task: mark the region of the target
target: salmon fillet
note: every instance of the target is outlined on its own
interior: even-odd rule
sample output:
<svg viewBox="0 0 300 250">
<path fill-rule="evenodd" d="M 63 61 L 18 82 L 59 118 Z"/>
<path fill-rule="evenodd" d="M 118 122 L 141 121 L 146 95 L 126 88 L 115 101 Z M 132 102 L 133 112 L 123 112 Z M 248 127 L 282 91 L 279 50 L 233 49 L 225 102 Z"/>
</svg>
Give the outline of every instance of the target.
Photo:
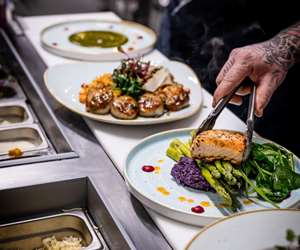
<svg viewBox="0 0 300 250">
<path fill-rule="evenodd" d="M 232 162 L 234 164 L 241 164 L 243 156 L 246 146 L 246 138 L 244 134 L 237 132 L 225 130 L 208 130 L 199 134 L 193 141 L 191 148 L 193 158 L 194 158 L 206 161 L 220 160 L 224 160 Z"/>
</svg>

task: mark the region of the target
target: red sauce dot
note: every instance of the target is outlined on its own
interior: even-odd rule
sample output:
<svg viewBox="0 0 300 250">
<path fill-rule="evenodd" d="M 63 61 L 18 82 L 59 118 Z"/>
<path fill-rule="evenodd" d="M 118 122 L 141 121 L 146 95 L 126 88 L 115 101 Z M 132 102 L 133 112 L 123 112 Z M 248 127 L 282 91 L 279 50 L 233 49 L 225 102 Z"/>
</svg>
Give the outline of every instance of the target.
<svg viewBox="0 0 300 250">
<path fill-rule="evenodd" d="M 199 206 L 192 207 L 191 210 L 192 212 L 197 213 L 203 213 L 204 212 L 204 208 L 203 207 L 198 205 Z"/>
<path fill-rule="evenodd" d="M 156 169 L 154 167 L 149 165 L 146 165 L 142 167 L 142 170 L 145 172 L 152 172 Z"/>
<path fill-rule="evenodd" d="M 133 51 L 135 49 L 133 47 L 129 47 L 128 50 L 129 51 Z"/>
</svg>

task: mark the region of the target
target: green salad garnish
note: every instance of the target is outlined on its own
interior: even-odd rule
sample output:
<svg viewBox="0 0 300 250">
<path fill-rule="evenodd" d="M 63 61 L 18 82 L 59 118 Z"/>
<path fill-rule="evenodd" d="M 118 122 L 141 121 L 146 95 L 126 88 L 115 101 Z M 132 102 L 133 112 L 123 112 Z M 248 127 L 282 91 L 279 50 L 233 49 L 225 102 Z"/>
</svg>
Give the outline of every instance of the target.
<svg viewBox="0 0 300 250">
<path fill-rule="evenodd" d="M 122 60 L 121 65 L 113 71 L 112 79 L 116 85 L 116 88 L 119 88 L 123 94 L 131 96 L 137 98 L 144 93 L 142 86 L 146 79 L 149 73 L 150 62 L 145 62 L 139 59 L 129 58 L 131 59 Z"/>
</svg>

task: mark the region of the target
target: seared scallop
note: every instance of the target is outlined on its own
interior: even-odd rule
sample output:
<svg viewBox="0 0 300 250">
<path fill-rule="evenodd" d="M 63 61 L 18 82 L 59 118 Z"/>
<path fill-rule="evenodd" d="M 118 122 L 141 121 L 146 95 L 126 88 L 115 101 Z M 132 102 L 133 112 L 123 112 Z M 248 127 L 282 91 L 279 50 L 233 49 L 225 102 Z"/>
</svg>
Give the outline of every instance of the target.
<svg viewBox="0 0 300 250">
<path fill-rule="evenodd" d="M 111 106 L 111 114 L 117 118 L 122 119 L 133 119 L 137 117 L 138 113 L 138 104 L 135 99 L 129 96 L 120 96 L 115 98 L 114 98 L 112 103 Z"/>
<path fill-rule="evenodd" d="M 144 93 L 140 98 L 138 102 L 139 109 L 139 113 L 141 116 L 150 117 L 155 117 L 160 116 L 163 114 L 164 110 L 164 104 L 162 100 L 159 95 L 156 95 L 152 93 Z"/>
<path fill-rule="evenodd" d="M 99 114 L 105 114 L 109 113 L 111 103 L 113 98 L 113 94 L 111 88 L 90 88 L 87 94 L 86 101 L 86 110 L 89 112 Z"/>
<path fill-rule="evenodd" d="M 189 89 L 183 87 L 182 85 L 178 84 L 171 84 L 161 88 L 158 92 L 158 93 L 162 99 L 163 98 L 167 109 L 171 111 L 177 111 L 186 107 L 189 105 L 189 93 L 190 93 Z"/>
<path fill-rule="evenodd" d="M 242 161 L 243 155 L 246 148 L 246 139 L 244 134 L 238 132 L 225 130 L 208 130 L 199 134 L 193 141 L 191 146 L 191 150 L 193 158 L 194 158 L 206 161 L 223 160 L 230 161 L 235 164 L 240 164 Z"/>
</svg>

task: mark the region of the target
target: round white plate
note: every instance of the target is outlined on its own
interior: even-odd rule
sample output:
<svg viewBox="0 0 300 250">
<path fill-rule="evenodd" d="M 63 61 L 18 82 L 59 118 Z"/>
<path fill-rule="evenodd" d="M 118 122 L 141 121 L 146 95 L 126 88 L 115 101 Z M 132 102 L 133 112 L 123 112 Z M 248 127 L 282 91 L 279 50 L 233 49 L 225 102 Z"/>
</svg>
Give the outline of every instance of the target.
<svg viewBox="0 0 300 250">
<path fill-rule="evenodd" d="M 182 119 L 192 116 L 200 110 L 202 102 L 202 93 L 201 86 L 197 77 L 190 67 L 184 64 L 174 61 L 165 61 L 160 65 L 164 65 L 174 76 L 177 82 L 182 83 L 183 85 L 191 90 L 190 97 L 190 105 L 186 108 L 176 112 L 168 112 L 160 117 L 148 118 L 142 117 L 132 120 L 124 120 L 118 119 L 109 114 L 105 115 L 100 115 L 87 112 L 86 113 L 85 106 L 79 102 L 79 93 L 82 83 L 88 83 L 103 73 L 112 72 L 120 63 L 114 63 L 110 62 L 102 63 L 80 63 L 56 65 L 48 69 L 44 74 L 44 78 L 47 88 L 56 100 L 69 109 L 81 115 L 98 121 L 122 125 L 142 125 L 164 123 Z"/>
<path fill-rule="evenodd" d="M 69 41 L 69 36 L 78 32 L 91 30 L 108 31 L 118 32 L 124 35 L 128 38 L 128 42 L 122 45 L 123 50 L 131 57 L 142 56 L 152 49 L 157 39 L 156 34 L 149 28 L 137 23 L 126 21 L 112 22 L 114 21 L 86 20 L 63 22 L 49 26 L 41 32 L 40 38 L 42 46 L 48 51 L 54 54 L 65 57 L 74 59 L 96 61 L 106 61 L 119 60 L 127 57 L 116 49 L 118 48 L 108 48 L 84 47 L 73 43 Z"/>
<path fill-rule="evenodd" d="M 177 138 L 183 141 L 189 141 L 191 129 L 179 129 L 177 130 L 172 130 L 160 133 L 146 138 L 135 146 L 130 152 L 126 160 L 124 173 L 127 184 L 131 193 L 145 205 L 150 208 L 161 214 L 176 220 L 190 224 L 203 226 L 214 221 L 228 216 L 232 213 L 223 206 L 217 194 L 209 192 L 202 192 L 187 188 L 177 184 L 171 175 L 171 170 L 175 162 L 166 156 L 166 151 L 170 142 L 174 139 Z M 242 198 L 240 200 L 242 207 L 241 211 L 249 211 L 273 207 L 269 204 L 259 200 L 250 200 Z M 292 207 L 296 205 L 300 199 L 300 189 L 291 192 L 291 196 L 283 201 L 278 205 L 283 208 Z M 143 165 L 159 166 L 159 171 L 148 173 L 141 170 Z M 191 208 L 201 204 L 205 211 L 199 215 L 191 211 Z M 294 155 L 297 171 L 300 172 L 300 160 Z M 262 138 L 254 138 L 254 141 L 258 143 L 271 142 Z M 158 188 L 162 189 L 167 192 L 159 192 Z"/>
<path fill-rule="evenodd" d="M 288 246 L 288 242 L 286 239 L 286 229 L 292 229 L 296 235 L 300 235 L 300 210 L 288 209 L 270 209 L 268 210 L 263 210 L 243 213 L 226 218 L 209 225 L 199 232 L 199 233 L 186 247 L 187 250 L 262 250 L 274 250 L 276 245 L 284 246 Z"/>
</svg>

